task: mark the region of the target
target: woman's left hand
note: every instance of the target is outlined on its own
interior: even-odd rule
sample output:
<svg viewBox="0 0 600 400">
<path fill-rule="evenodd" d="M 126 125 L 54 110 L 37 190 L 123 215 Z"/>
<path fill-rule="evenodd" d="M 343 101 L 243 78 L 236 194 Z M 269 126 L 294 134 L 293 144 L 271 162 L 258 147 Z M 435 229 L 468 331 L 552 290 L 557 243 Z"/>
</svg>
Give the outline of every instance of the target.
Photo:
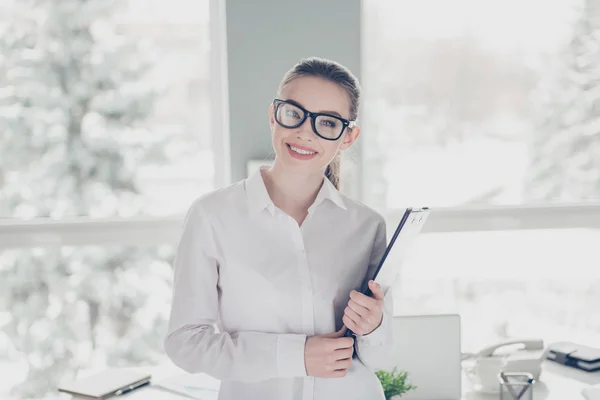
<svg viewBox="0 0 600 400">
<path fill-rule="evenodd" d="M 370 297 L 354 290 L 350 294 L 350 299 L 347 306 L 344 311 L 343 322 L 345 326 L 352 330 L 355 334 L 363 336 L 369 334 L 379 327 L 382 321 L 384 305 L 384 296 L 380 286 L 372 280 L 369 283 L 369 287 L 374 297 Z"/>
</svg>

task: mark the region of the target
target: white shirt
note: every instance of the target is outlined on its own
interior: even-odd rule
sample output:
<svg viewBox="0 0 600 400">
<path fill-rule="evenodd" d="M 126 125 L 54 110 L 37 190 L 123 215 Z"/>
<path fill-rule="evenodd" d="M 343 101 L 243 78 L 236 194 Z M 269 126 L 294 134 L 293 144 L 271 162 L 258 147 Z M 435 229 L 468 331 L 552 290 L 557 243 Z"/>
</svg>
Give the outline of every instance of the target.
<svg viewBox="0 0 600 400">
<path fill-rule="evenodd" d="M 351 290 L 359 288 L 368 268 L 374 268 L 385 250 L 386 232 L 384 218 L 372 209 L 341 194 L 326 178 L 302 225 L 276 207 L 270 199 L 260 171 L 249 178 L 203 196 L 194 202 L 187 214 L 175 261 L 173 299 L 165 350 L 174 364 L 191 373 L 203 372 L 221 380 L 219 400 L 247 399 L 271 400 L 385 399 L 374 370 L 389 368 L 393 335 L 389 321 L 393 316 L 391 291 L 386 288 L 384 317 L 381 326 L 368 335 L 356 339 L 357 354 L 345 378 L 307 377 L 304 361 L 304 346 L 308 336 L 331 333 L 341 328 L 343 315 Z"/>
</svg>

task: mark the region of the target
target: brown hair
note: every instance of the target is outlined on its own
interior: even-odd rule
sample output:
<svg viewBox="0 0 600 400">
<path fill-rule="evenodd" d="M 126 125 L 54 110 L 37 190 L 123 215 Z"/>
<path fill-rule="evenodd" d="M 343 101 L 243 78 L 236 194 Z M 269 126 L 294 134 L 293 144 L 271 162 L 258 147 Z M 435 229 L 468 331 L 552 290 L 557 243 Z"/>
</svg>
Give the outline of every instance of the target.
<svg viewBox="0 0 600 400">
<path fill-rule="evenodd" d="M 278 93 L 279 97 L 282 91 L 289 83 L 298 78 L 310 76 L 324 79 L 337 84 L 343 88 L 349 96 L 350 106 L 349 112 L 351 121 L 357 119 L 360 100 L 360 86 L 357 79 L 349 69 L 334 61 L 316 57 L 309 57 L 301 60 L 288 71 L 283 78 L 279 86 Z M 325 171 L 326 176 L 338 190 L 340 189 L 341 159 L 339 151 Z"/>
</svg>

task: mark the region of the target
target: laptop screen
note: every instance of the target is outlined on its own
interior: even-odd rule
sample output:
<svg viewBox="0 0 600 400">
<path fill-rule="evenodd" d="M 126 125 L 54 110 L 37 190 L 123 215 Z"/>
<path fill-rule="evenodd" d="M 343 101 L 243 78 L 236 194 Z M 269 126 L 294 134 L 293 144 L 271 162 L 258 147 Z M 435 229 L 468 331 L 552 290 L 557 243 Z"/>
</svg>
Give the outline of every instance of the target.
<svg viewBox="0 0 600 400">
<path fill-rule="evenodd" d="M 460 319 L 459 315 L 434 315 L 400 316 L 394 317 L 394 336 L 393 365 L 400 371 L 408 372 L 407 382 L 418 387 L 400 396 L 404 400 L 459 400 L 461 396 L 461 340 Z"/>
</svg>

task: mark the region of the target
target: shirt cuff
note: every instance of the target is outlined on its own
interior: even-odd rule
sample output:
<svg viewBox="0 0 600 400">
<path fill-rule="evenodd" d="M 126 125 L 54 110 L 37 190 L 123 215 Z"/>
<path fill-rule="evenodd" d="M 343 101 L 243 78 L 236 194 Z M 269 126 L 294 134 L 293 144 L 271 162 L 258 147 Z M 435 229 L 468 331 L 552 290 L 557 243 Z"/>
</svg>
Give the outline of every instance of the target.
<svg viewBox="0 0 600 400">
<path fill-rule="evenodd" d="M 292 377 L 307 376 L 304 357 L 305 345 L 307 337 L 306 335 L 298 334 L 279 334 L 277 342 L 277 365 L 278 375 L 281 377 Z"/>
<path fill-rule="evenodd" d="M 384 312 L 380 326 L 370 333 L 366 335 L 361 336 L 357 336 L 358 343 L 365 346 L 380 346 L 386 343 L 387 337 L 387 324 L 388 324 L 386 316 Z"/>
</svg>

